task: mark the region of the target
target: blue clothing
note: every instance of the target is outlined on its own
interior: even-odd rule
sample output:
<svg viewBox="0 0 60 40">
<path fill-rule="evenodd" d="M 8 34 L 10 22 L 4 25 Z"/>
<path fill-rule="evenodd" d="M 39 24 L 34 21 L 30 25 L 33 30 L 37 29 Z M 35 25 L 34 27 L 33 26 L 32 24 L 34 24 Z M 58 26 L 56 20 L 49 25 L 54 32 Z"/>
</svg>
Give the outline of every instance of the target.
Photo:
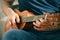
<svg viewBox="0 0 60 40">
<path fill-rule="evenodd" d="M 19 0 L 18 3 L 19 1 L 19 6 L 20 10 L 24 11 L 22 10 L 28 10 L 32 12 L 37 15 L 42 14 L 44 12 L 53 13 L 59 11 L 60 11 L 60 0 Z"/>
<path fill-rule="evenodd" d="M 15 30 L 11 30 L 7 32 L 3 35 L 3 39 L 1 40 L 60 40 L 60 31 L 58 31 L 46 32 L 39 31 L 38 33 L 38 31 L 34 31 L 34 33 L 25 31 L 23 30 L 17 30 L 13 29 Z"/>
</svg>

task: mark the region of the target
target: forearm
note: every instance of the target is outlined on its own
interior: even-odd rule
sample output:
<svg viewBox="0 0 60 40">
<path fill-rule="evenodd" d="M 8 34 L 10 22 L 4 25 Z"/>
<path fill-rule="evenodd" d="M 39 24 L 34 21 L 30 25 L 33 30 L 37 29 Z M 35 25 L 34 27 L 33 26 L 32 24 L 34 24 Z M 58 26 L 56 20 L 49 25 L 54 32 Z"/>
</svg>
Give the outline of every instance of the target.
<svg viewBox="0 0 60 40">
<path fill-rule="evenodd" d="M 2 9 L 4 13 L 4 14 L 8 16 L 9 15 L 11 11 L 14 11 L 9 7 L 13 4 L 12 3 L 8 1 L 4 1 L 4 0 L 2 2 Z"/>
</svg>

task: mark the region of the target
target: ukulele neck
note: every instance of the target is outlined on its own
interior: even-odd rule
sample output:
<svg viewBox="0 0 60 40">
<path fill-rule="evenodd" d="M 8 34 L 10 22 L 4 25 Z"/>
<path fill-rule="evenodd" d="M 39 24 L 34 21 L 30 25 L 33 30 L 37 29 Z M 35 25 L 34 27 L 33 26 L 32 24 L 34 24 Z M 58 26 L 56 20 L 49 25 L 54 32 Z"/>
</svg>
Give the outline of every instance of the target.
<svg viewBox="0 0 60 40">
<path fill-rule="evenodd" d="M 44 15 L 35 15 L 37 16 L 33 16 L 21 18 L 21 22 L 31 22 L 41 19 L 39 18 L 50 19 L 52 18 L 46 18 L 46 16 Z M 60 25 L 60 21 L 58 21 L 59 26 Z M 58 20 L 59 20 L 59 19 L 58 18 Z"/>
<path fill-rule="evenodd" d="M 37 16 L 33 16 L 21 18 L 21 22 L 32 22 L 40 19 L 41 18 L 45 18 L 45 15 L 35 15 Z"/>
</svg>

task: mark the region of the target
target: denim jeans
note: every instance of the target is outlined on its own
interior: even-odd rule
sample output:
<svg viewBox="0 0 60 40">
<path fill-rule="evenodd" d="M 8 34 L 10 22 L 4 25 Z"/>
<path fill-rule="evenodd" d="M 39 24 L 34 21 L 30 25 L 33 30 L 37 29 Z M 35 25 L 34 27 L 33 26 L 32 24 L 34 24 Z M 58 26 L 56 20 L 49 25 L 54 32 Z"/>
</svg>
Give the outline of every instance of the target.
<svg viewBox="0 0 60 40">
<path fill-rule="evenodd" d="M 60 30 L 52 31 L 45 31 L 47 32 L 33 30 L 33 29 L 29 31 L 22 30 L 18 30 L 14 29 L 12 30 L 7 31 L 9 32 L 4 33 L 3 38 L 2 36 L 2 40 L 60 40 Z"/>
</svg>

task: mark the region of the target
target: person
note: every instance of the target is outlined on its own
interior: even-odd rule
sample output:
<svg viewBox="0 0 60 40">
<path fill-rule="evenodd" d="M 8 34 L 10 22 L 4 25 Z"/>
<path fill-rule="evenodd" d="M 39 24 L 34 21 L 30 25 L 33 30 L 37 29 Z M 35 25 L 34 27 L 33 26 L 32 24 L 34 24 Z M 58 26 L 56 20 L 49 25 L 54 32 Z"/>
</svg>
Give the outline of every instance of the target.
<svg viewBox="0 0 60 40">
<path fill-rule="evenodd" d="M 6 32 L 6 33 L 4 33 L 3 37 L 2 37 L 2 40 L 60 40 L 60 30 L 59 29 L 58 30 L 51 30 L 51 31 L 48 31 L 45 29 L 45 31 L 43 31 L 43 29 L 41 30 L 41 28 L 44 28 L 44 26 L 42 24 L 45 24 L 45 25 L 51 25 L 51 23 L 50 24 L 48 24 L 49 22 L 48 22 L 46 20 L 42 18 L 40 20 L 36 20 L 36 22 L 33 22 L 33 24 L 34 25 L 33 28 L 32 28 L 28 32 L 24 30 L 17 30 L 17 29 L 12 29 Z M 18 3 L 19 3 L 19 9 L 21 11 L 27 10 L 35 14 L 35 15 L 41 15 L 41 14 L 44 14 L 48 16 L 50 15 L 51 16 L 51 15 L 54 16 L 55 12 L 59 12 L 60 11 L 60 0 L 18 0 Z M 11 21 L 9 23 L 10 26 L 11 24 L 14 25 L 17 22 L 18 23 L 20 22 L 19 16 L 14 12 L 13 9 L 10 7 L 13 4 L 14 0 L 3 0 L 3 2 L 2 2 L 2 9 L 5 15 L 6 14 L 8 16 L 8 18 Z M 47 23 L 47 24 L 44 23 Z M 51 26 L 48 26 L 51 27 Z M 53 13 L 51 14 L 51 13 Z M 53 15 L 52 14 L 53 14 Z M 51 19 L 50 19 L 51 20 Z M 15 21 L 16 20 L 16 21 Z M 53 27 L 53 26 L 52 26 Z M 15 27 L 14 28 L 15 28 Z M 59 27 L 58 28 L 59 28 Z"/>
</svg>

